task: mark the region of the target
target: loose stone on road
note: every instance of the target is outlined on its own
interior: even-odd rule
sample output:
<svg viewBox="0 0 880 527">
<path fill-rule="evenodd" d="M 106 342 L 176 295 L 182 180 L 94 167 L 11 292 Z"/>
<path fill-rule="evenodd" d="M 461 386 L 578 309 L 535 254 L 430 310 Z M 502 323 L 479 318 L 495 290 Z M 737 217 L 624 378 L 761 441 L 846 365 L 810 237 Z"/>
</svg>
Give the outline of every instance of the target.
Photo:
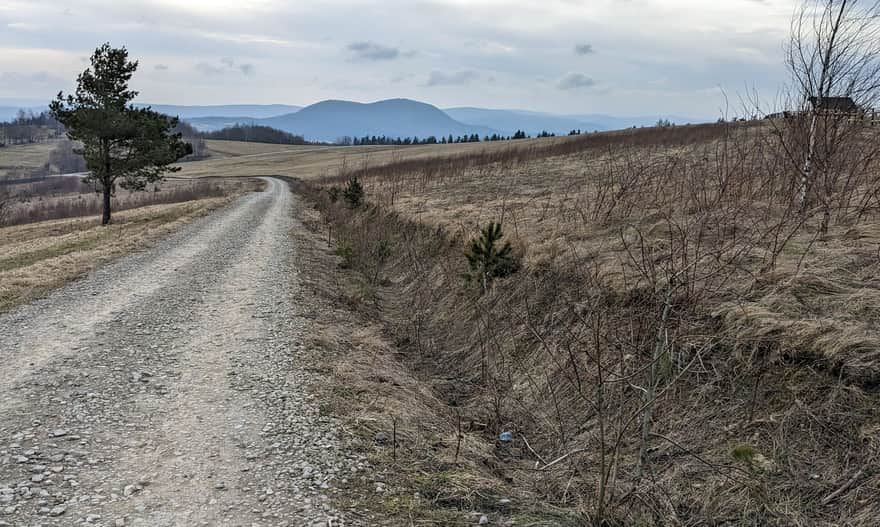
<svg viewBox="0 0 880 527">
<path fill-rule="evenodd" d="M 139 526 L 281 526 L 358 524 L 334 509 L 330 501 L 336 483 L 367 467 L 364 460 L 341 449 L 335 420 L 320 414 L 317 401 L 306 389 L 316 375 L 307 368 L 309 353 L 303 342 L 309 326 L 296 302 L 297 274 L 291 239 L 293 196 L 282 181 L 267 178 L 267 190 L 245 196 L 224 210 L 195 222 L 148 251 L 126 257 L 38 301 L 0 316 L 0 526 L 74 525 Z"/>
</svg>

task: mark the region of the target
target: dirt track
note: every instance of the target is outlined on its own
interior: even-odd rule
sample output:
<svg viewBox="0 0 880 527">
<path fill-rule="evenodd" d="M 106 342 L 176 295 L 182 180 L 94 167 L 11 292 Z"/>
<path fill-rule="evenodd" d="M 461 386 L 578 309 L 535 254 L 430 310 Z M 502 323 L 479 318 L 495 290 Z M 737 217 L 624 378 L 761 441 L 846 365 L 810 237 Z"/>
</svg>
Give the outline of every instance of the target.
<svg viewBox="0 0 880 527">
<path fill-rule="evenodd" d="M 294 200 L 285 183 L 271 179 L 265 192 L 245 196 L 229 207 L 195 223 L 146 252 L 127 257 L 39 301 L 0 316 L 0 525 L 265 526 L 334 525 L 342 516 L 327 503 L 336 482 L 363 467 L 363 462 L 341 451 L 333 420 L 322 416 L 306 387 L 316 379 L 307 367 L 311 358 L 304 342 L 309 322 L 298 313 L 295 250 L 289 238 Z"/>
</svg>

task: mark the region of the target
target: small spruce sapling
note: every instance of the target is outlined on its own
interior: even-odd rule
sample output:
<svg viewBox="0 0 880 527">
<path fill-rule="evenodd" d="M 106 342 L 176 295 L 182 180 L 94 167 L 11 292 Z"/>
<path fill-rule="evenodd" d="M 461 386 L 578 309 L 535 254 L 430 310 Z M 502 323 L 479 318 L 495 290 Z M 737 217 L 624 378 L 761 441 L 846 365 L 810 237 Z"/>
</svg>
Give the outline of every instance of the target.
<svg viewBox="0 0 880 527">
<path fill-rule="evenodd" d="M 363 203 L 364 195 L 364 190 L 362 185 L 356 177 L 352 177 L 349 181 L 342 193 L 343 197 L 350 208 L 358 208 Z"/>
<path fill-rule="evenodd" d="M 514 253 L 510 242 L 500 243 L 503 236 L 501 223 L 492 222 L 482 229 L 479 237 L 472 240 L 465 254 L 471 271 L 467 278 L 478 280 L 484 293 L 488 290 L 489 286 L 494 279 L 506 277 L 518 271 L 521 266 L 520 260 Z"/>
</svg>

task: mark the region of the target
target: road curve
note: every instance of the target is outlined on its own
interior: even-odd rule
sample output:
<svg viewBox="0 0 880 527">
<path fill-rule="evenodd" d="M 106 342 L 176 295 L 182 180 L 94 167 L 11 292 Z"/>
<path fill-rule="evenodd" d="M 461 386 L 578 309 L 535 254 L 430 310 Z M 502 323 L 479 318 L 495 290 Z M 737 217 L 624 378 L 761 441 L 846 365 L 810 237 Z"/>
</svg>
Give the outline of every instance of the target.
<svg viewBox="0 0 880 527">
<path fill-rule="evenodd" d="M 296 305 L 297 279 L 291 240 L 293 196 L 282 181 L 267 178 L 267 190 L 243 197 L 228 207 L 194 223 L 149 250 L 122 259 L 38 301 L 0 316 L 0 526 L 73 525 L 166 527 L 200 525 L 223 526 L 267 526 L 334 525 L 344 520 L 329 502 L 336 481 L 364 464 L 340 450 L 334 420 L 321 415 L 306 386 L 317 379 L 302 366 L 307 351 L 302 342 L 309 326 Z"/>
</svg>

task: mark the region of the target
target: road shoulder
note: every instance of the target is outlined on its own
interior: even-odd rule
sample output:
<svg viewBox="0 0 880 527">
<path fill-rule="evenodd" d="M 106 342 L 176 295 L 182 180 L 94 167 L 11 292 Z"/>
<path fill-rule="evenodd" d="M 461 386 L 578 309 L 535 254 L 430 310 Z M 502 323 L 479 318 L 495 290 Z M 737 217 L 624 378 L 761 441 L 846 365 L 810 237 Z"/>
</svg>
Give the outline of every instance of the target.
<svg viewBox="0 0 880 527">
<path fill-rule="evenodd" d="M 301 227 L 293 230 L 302 287 L 300 305 L 310 306 L 308 317 L 311 321 L 309 348 L 324 357 L 317 367 L 325 380 L 312 388 L 320 397 L 322 410 L 342 422 L 340 438 L 351 452 L 364 456 L 371 470 L 350 479 L 335 497 L 337 509 L 366 511 L 364 518 L 369 525 L 431 524 L 436 525 L 475 525 L 487 521 L 494 525 L 516 525 L 523 518 L 512 510 L 503 483 L 489 474 L 481 462 L 493 458 L 493 446 L 464 431 L 470 424 L 457 422 L 455 411 L 437 396 L 429 379 L 419 377 L 400 354 L 385 324 L 377 292 L 366 292 L 355 272 L 340 267 L 335 244 L 328 236 L 328 226 L 320 214 L 298 190 L 301 186 L 294 180 L 288 180 L 297 196 L 296 221 Z"/>
</svg>

